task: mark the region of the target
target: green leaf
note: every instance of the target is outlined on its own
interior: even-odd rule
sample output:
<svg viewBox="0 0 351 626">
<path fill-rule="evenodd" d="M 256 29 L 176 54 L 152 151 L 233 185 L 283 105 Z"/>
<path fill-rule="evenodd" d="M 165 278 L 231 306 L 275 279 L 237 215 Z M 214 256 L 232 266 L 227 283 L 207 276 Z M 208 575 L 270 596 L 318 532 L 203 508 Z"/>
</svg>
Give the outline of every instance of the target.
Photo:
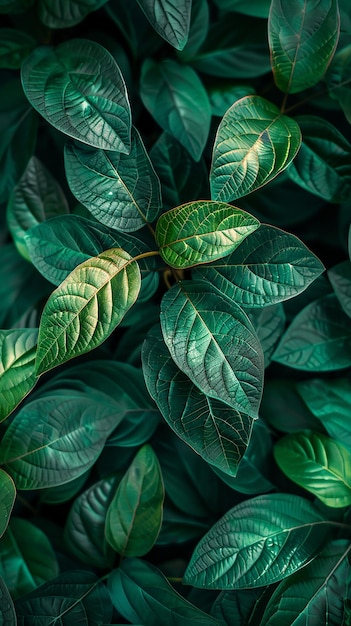
<svg viewBox="0 0 351 626">
<path fill-rule="evenodd" d="M 328 624 L 328 626 L 337 626 L 348 623 L 344 620 L 344 598 L 347 597 L 351 580 L 350 571 L 349 554 L 351 547 L 349 542 L 345 540 L 338 540 L 330 543 L 309 565 L 282 582 L 274 592 L 265 611 L 262 622 L 266 626 L 281 626 L 283 620 L 291 626 L 322 624 Z"/>
<path fill-rule="evenodd" d="M 59 504 L 67 502 L 72 499 L 80 493 L 90 474 L 90 468 L 87 471 L 68 483 L 43 489 L 40 493 L 40 503 L 51 504 Z"/>
<path fill-rule="evenodd" d="M 247 314 L 255 329 L 264 353 L 265 367 L 268 367 L 271 361 L 271 357 L 278 341 L 284 331 L 286 318 L 283 305 L 279 303 L 274 305 L 262 308 L 255 308 L 247 310 Z"/>
<path fill-rule="evenodd" d="M 190 25 L 189 34 L 186 44 L 183 49 L 184 50 L 178 52 L 178 57 L 184 62 L 190 61 L 196 54 L 206 39 L 208 33 L 210 16 L 209 8 L 207 0 L 192 0 Z"/>
<path fill-rule="evenodd" d="M 287 435 L 278 441 L 274 449 L 274 457 L 281 470 L 295 483 L 312 493 L 326 505 L 332 507 L 344 507 L 351 504 L 351 451 L 338 442 L 323 434 L 310 431 L 304 431 Z"/>
<path fill-rule="evenodd" d="M 239 589 L 248 587 L 252 588 L 274 583 L 287 577 L 302 567 L 315 556 L 326 540 L 328 533 L 328 524 L 310 502 L 296 495 L 280 493 L 260 496 L 241 503 L 226 513 L 198 543 L 183 578 L 183 583 L 207 589 Z"/>
<path fill-rule="evenodd" d="M 38 329 L 17 329 L 13 330 L 0 330 L 0 388 L 1 392 L 0 415 L 0 421 L 2 421 L 10 414 L 35 385 L 37 380 L 34 371 L 37 337 L 38 333 Z"/>
<path fill-rule="evenodd" d="M 268 306 L 295 296 L 307 288 L 309 284 L 321 274 L 324 268 L 319 260 L 298 238 L 277 228 L 263 224 L 239 246 L 237 250 L 224 260 L 196 268 L 192 272 L 193 277 L 208 281 L 243 307 L 259 307 Z"/>
<path fill-rule="evenodd" d="M 263 378 L 263 352 L 253 326 L 244 312 L 235 302 L 204 281 L 192 281 L 188 280 L 175 285 L 163 296 L 161 303 L 161 324 L 163 337 L 173 359 L 177 365 L 203 393 L 223 402 L 235 409 L 256 419 L 261 398 Z"/>
<path fill-rule="evenodd" d="M 255 95 L 255 89 L 248 85 L 234 85 L 229 83 L 219 84 L 212 84 L 208 89 L 208 93 L 213 117 L 214 116 L 223 117 L 229 107 L 236 101 L 244 97 Z"/>
<path fill-rule="evenodd" d="M 106 2 L 107 0 L 39 0 L 39 7 L 38 7 L 40 19 L 45 26 L 54 29 L 59 29 L 68 28 L 80 23 L 86 16 L 102 7 Z"/>
<path fill-rule="evenodd" d="M 202 611 L 189 602 L 172 587 L 159 569 L 149 563 L 138 559 L 131 558 L 123 561 L 120 567 L 111 572 L 108 579 L 108 586 L 114 604 L 120 614 L 130 622 L 136 624 L 140 622 L 145 626 L 155 626 L 155 624 L 172 624 L 172 626 L 219 626 L 217 620 Z"/>
<path fill-rule="evenodd" d="M 265 385 L 260 409 L 260 413 L 266 423 L 276 431 L 284 433 L 290 433 L 303 430 L 311 430 L 324 432 L 323 428 L 318 420 L 304 403 L 299 394 L 299 383 L 287 377 L 279 378 L 267 380 Z M 327 381 L 323 380 L 322 384 Z"/>
<path fill-rule="evenodd" d="M 2 469 L 0 469 L 0 485 L 1 489 L 0 504 L 0 511 L 1 515 L 0 520 L 0 538 L 4 533 L 8 525 L 13 507 L 15 502 L 16 494 L 16 488 L 14 483 L 11 477 Z"/>
<path fill-rule="evenodd" d="M 334 291 L 344 312 L 345 312 L 348 317 L 351 317 L 351 262 L 347 260 L 331 267 L 328 271 L 328 277 L 332 285 Z"/>
<path fill-rule="evenodd" d="M 4 434 L 0 447 L 0 459 L 4 467 L 13 478 L 18 489 L 38 489 L 63 484 L 72 480 L 86 472 L 98 458 L 108 437 L 120 421 L 113 400 L 106 402 L 106 396 L 96 391 L 85 392 L 71 391 L 68 395 L 67 391 L 63 394 L 53 393 L 28 403 L 18 412 Z"/>
<path fill-rule="evenodd" d="M 16 70 L 20 68 L 23 61 L 31 52 L 36 46 L 36 42 L 33 37 L 23 31 L 12 28 L 0 28 L 0 68 Z"/>
<path fill-rule="evenodd" d="M 177 0 L 177 3 L 172 0 L 136 0 L 156 32 L 171 45 L 178 50 L 182 50 L 187 42 L 189 30 L 192 5 L 192 0 Z"/>
<path fill-rule="evenodd" d="M 100 345 L 113 331 L 136 300 L 140 289 L 141 281 L 140 271 L 137 263 L 122 249 L 113 248 L 79 265 L 51 295 L 45 306 L 39 330 L 38 345 L 36 360 L 37 376 L 61 364 L 72 358 L 85 353 Z"/>
<path fill-rule="evenodd" d="M 109 17 L 118 28 L 121 35 L 130 51 L 132 58 L 144 59 L 155 52 L 162 46 L 163 42 L 152 27 L 150 23 L 141 9 L 137 2 L 125 2 L 125 0 L 109 0 L 105 6 L 104 9 Z"/>
<path fill-rule="evenodd" d="M 141 77 L 140 95 L 144 105 L 160 126 L 172 135 L 184 146 L 195 161 L 199 161 L 208 138 L 211 118 L 211 109 L 206 90 L 195 71 L 190 66 L 182 65 L 170 59 L 158 63 L 148 58 L 142 66 Z"/>
<path fill-rule="evenodd" d="M 2 578 L 0 576 L 0 626 L 17 626 L 17 619 L 15 610 L 13 602 L 7 586 Z"/>
<path fill-rule="evenodd" d="M 351 340 L 350 319 L 343 311 L 335 295 L 331 294 L 319 299 L 306 306 L 294 319 L 283 336 L 276 350 L 272 356 L 272 360 L 300 370 L 315 372 L 332 371 L 351 366 Z"/>
<path fill-rule="evenodd" d="M 137 130 L 133 128 L 131 148 L 130 152 L 127 156 L 117 152 L 99 150 L 70 142 L 65 147 L 65 167 L 67 179 L 72 192 L 81 203 L 86 206 L 96 219 L 111 228 L 127 232 L 139 230 L 148 222 L 153 222 L 157 217 L 162 206 L 160 183 L 148 156 L 141 138 Z"/>
<path fill-rule="evenodd" d="M 247 96 L 234 103 L 225 114 L 217 130 L 213 151 L 210 175 L 211 195 L 213 199 L 222 201 L 229 202 L 246 195 L 266 184 L 287 167 L 298 151 L 301 141 L 301 134 L 298 124 L 290 117 L 283 115 L 275 105 L 259 96 Z"/>
<path fill-rule="evenodd" d="M 0 0 L 0 14 L 7 14 L 9 13 L 14 14 L 21 13 L 25 11 L 33 4 L 34 0 Z"/>
<path fill-rule="evenodd" d="M 210 201 L 195 201 L 179 206 L 161 215 L 156 225 L 155 238 L 159 248 L 160 255 L 171 267 L 184 269 L 200 263 L 206 263 L 226 256 L 235 250 L 249 234 L 258 228 L 260 224 L 258 220 L 244 211 L 225 203 Z"/>
<path fill-rule="evenodd" d="M 245 624 L 245 626 L 254 626 L 254 624 L 261 624 L 260 618 L 261 618 L 269 596 L 269 588 L 264 587 L 256 589 L 249 589 L 234 591 L 222 591 L 217 597 L 211 608 L 212 615 L 224 626 L 230 626 L 230 624 Z"/>
<path fill-rule="evenodd" d="M 21 71 L 23 88 L 28 99 L 34 108 L 52 125 L 65 134 L 93 147 L 110 150 L 118 150 L 127 154 L 130 148 L 131 112 L 124 81 L 116 62 L 107 50 L 95 42 L 83 39 L 71 39 L 54 48 L 42 46 L 36 49 L 23 63 Z"/>
<path fill-rule="evenodd" d="M 297 93 L 315 85 L 322 79 L 333 55 L 339 38 L 339 13 L 337 0 L 321 0 L 317 3 L 311 3 L 306 0 L 296 0 L 293 5 L 289 0 L 272 0 L 268 24 L 268 33 L 274 78 L 277 85 L 281 90 L 287 93 Z"/>
<path fill-rule="evenodd" d="M 246 0 L 214 0 L 216 5 L 220 10 L 229 12 L 233 11 L 249 15 L 253 15 L 258 17 L 267 18 L 269 14 L 271 0 L 251 0 L 249 4 Z"/>
<path fill-rule="evenodd" d="M 122 557 L 142 556 L 149 552 L 155 543 L 161 527 L 164 495 L 164 488 L 161 470 L 157 457 L 150 445 L 146 444 L 140 448 L 124 476 L 122 478 L 115 494 L 108 508 L 106 516 L 105 535 L 107 541 Z"/>
<path fill-rule="evenodd" d="M 58 575 L 58 564 L 51 544 L 43 531 L 25 519 L 17 518 L 12 518 L 6 532 L 0 540 L 0 574 L 4 579 L 13 598 L 17 598 L 35 589 L 43 583 Z"/>
<path fill-rule="evenodd" d="M 220 401 L 211 398 L 202 393 L 174 363 L 163 341 L 161 332 L 158 327 L 154 327 L 148 334 L 143 347 L 143 372 L 149 393 L 156 403 L 166 421 L 179 437 L 199 454 L 204 460 L 231 475 L 235 476 L 240 462 L 247 448 L 250 438 L 253 421 L 250 417 L 232 408 Z"/>
<path fill-rule="evenodd" d="M 351 58 L 351 44 L 338 50 L 333 59 L 326 75 L 326 81 L 328 88 L 330 98 L 337 100 L 346 117 L 347 121 L 351 124 L 351 84 L 350 80 Z"/>
<path fill-rule="evenodd" d="M 287 174 L 296 184 L 327 201 L 337 203 L 347 201 L 351 194 L 351 145 L 341 133 L 331 124 L 326 120 L 316 116 L 308 115 L 295 118 L 299 125 L 302 133 L 302 144 L 297 156 L 287 169 Z"/>
</svg>

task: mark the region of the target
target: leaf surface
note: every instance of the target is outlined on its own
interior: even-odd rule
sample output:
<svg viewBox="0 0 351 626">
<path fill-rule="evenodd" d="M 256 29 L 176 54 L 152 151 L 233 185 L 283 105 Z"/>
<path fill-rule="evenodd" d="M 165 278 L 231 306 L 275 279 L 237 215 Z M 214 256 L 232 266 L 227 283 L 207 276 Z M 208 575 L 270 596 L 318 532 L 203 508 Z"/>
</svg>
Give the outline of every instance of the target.
<svg viewBox="0 0 351 626">
<path fill-rule="evenodd" d="M 192 0 L 137 0 L 139 5 L 145 14 L 151 24 L 158 34 L 170 44 L 178 50 L 182 50 L 187 42 L 189 32 L 192 4 Z"/>
<path fill-rule="evenodd" d="M 347 121 L 351 124 L 351 85 L 350 80 L 351 58 L 351 43 L 337 51 L 331 63 L 326 76 L 326 80 L 329 91 L 330 98 L 337 100 L 346 117 Z"/>
<path fill-rule="evenodd" d="M 351 262 L 349 260 L 336 264 L 328 270 L 328 277 L 332 285 L 334 291 L 344 312 L 345 312 L 348 317 L 351 317 Z"/>
<path fill-rule="evenodd" d="M 39 5 L 38 10 L 41 22 L 48 27 L 54 29 L 59 29 L 68 28 L 80 23 L 86 16 L 102 7 L 106 2 L 107 0 L 39 0 Z"/>
<path fill-rule="evenodd" d="M 15 610 L 13 602 L 7 586 L 2 578 L 0 578 L 0 622 L 1 626 L 17 626 L 17 619 Z"/>
<path fill-rule="evenodd" d="M 13 330 L 0 330 L 0 386 L 1 392 L 0 415 L 0 421 L 5 419 L 31 390 L 35 386 L 37 379 L 34 370 L 38 329 L 15 329 Z"/>
<path fill-rule="evenodd" d="M 0 28 L 0 69 L 9 69 L 14 70 L 20 68 L 23 61 L 31 52 L 36 46 L 36 41 L 32 36 L 20 30 L 13 28 Z"/>
<path fill-rule="evenodd" d="M 2 469 L 0 469 L 0 485 L 1 489 L 0 504 L 0 538 L 4 533 L 8 525 L 13 507 L 15 502 L 16 494 L 16 487 L 11 477 Z"/>
</svg>

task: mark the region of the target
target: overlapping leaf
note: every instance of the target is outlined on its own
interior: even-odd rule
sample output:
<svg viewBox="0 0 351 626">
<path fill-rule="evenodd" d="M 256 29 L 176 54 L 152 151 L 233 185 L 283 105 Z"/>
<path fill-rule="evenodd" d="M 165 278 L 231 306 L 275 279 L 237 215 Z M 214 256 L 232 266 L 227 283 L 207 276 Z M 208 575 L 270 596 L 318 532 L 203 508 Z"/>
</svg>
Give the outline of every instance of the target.
<svg viewBox="0 0 351 626">
<path fill-rule="evenodd" d="M 196 54 L 206 39 L 209 29 L 210 23 L 210 12 L 207 0 L 192 0 L 189 34 L 186 44 L 182 51 L 178 51 L 178 56 L 181 60 L 186 62 L 191 60 Z"/>
<path fill-rule="evenodd" d="M 192 0 L 137 0 L 139 5 L 158 34 L 170 44 L 178 50 L 182 50 L 187 42 L 189 30 L 192 5 Z"/>
<path fill-rule="evenodd" d="M 249 3 L 246 2 L 246 0 L 215 0 L 215 3 L 221 10 L 230 12 L 233 11 L 249 15 L 253 15 L 258 17 L 267 18 L 269 13 L 270 4 L 271 0 L 253 0 Z"/>
<path fill-rule="evenodd" d="M 211 195 L 214 200 L 229 202 L 246 195 L 266 184 L 286 168 L 295 156 L 300 146 L 301 140 L 301 135 L 299 127 L 295 120 L 281 113 L 275 105 L 259 96 L 246 96 L 233 104 L 225 114 L 217 130 L 213 151 L 210 175 Z"/>
<path fill-rule="evenodd" d="M 17 619 L 15 610 L 13 602 L 7 586 L 2 578 L 0 578 L 0 622 L 1 626 L 17 626 Z"/>
<path fill-rule="evenodd" d="M 326 80 L 329 91 L 330 98 L 337 100 L 349 123 L 351 123 L 351 83 L 350 79 L 351 59 L 351 45 L 348 45 L 338 50 L 334 57 L 326 75 Z"/>
<path fill-rule="evenodd" d="M 328 276 L 337 297 L 343 310 L 349 318 L 351 315 L 351 262 L 347 260 L 331 267 L 328 271 Z"/>
<path fill-rule="evenodd" d="M 13 507 L 15 502 L 16 494 L 16 488 L 14 483 L 11 477 L 2 469 L 0 469 L 0 487 L 1 491 L 0 502 L 0 538 L 4 533 L 8 525 Z"/>
<path fill-rule="evenodd" d="M 23 31 L 12 28 L 0 28 L 0 68 L 9 69 L 19 69 L 23 61 L 31 52 L 36 46 L 36 41 L 32 36 Z"/>
<path fill-rule="evenodd" d="M 285 327 L 286 318 L 283 305 L 279 303 L 271 306 L 260 308 L 255 308 L 247 310 L 248 315 L 255 329 L 261 344 L 264 353 L 265 367 L 267 367 L 270 363 L 273 352 L 279 339 L 284 331 Z"/>
<path fill-rule="evenodd" d="M 245 624 L 245 626 L 252 626 L 256 623 L 260 623 L 260 616 L 263 612 L 261 607 L 267 602 L 269 595 L 269 588 L 265 587 L 249 589 L 240 592 L 230 590 L 219 593 L 211 608 L 211 612 L 216 619 L 223 625 L 238 624 Z"/>
<path fill-rule="evenodd" d="M 22 82 L 25 93 L 32 106 L 52 125 L 65 134 L 91 146 L 98 148 L 128 153 L 130 149 L 131 114 L 125 84 L 121 73 L 111 54 L 97 43 L 83 39 L 73 39 L 60 44 L 56 48 L 46 47 L 38 47 L 24 62 L 21 70 Z"/>
<path fill-rule="evenodd" d="M 107 0 L 40 0 L 38 9 L 40 18 L 43 24 L 50 28 L 55 29 L 68 28 L 79 23 L 90 13 L 97 10 L 105 4 Z"/>
<path fill-rule="evenodd" d="M 38 330 L 36 329 L 15 329 L 13 330 L 0 330 L 0 389 L 1 393 L 0 414 L 0 421 L 4 420 L 29 392 L 35 385 L 37 380 L 34 371 Z"/>
</svg>

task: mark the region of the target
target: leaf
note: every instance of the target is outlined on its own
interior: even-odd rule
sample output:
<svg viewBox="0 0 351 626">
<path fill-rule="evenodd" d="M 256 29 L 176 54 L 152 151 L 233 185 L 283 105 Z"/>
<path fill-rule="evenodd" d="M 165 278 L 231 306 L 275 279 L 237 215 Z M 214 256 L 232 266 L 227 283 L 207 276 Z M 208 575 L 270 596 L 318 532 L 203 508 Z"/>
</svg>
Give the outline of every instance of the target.
<svg viewBox="0 0 351 626">
<path fill-rule="evenodd" d="M 16 602 L 15 606 L 18 619 L 18 626 L 34 626 L 65 625 L 79 624 L 79 626 L 95 626 L 110 623 L 112 616 L 112 606 L 110 596 L 106 587 L 97 577 L 94 573 L 84 570 L 71 570 L 61 574 L 24 598 Z"/>
<path fill-rule="evenodd" d="M 59 504 L 67 502 L 77 496 L 77 494 L 81 492 L 82 488 L 87 481 L 90 475 L 90 468 L 87 471 L 68 483 L 43 489 L 40 493 L 40 503 L 51 504 Z"/>
<path fill-rule="evenodd" d="M 0 330 L 0 386 L 1 392 L 0 415 L 0 421 L 2 421 L 10 414 L 35 385 L 37 381 L 36 377 L 34 373 L 34 368 L 38 330 L 36 329 L 16 329 L 14 330 Z"/>
<path fill-rule="evenodd" d="M 190 380 L 174 363 L 163 341 L 161 332 L 158 327 L 153 327 L 148 334 L 144 343 L 142 355 L 144 377 L 149 393 L 156 403 L 166 421 L 178 436 L 199 454 L 204 460 L 231 475 L 235 476 L 240 462 L 249 444 L 253 420 L 248 416 L 233 409 L 224 403 L 206 396 Z"/>
<path fill-rule="evenodd" d="M 279 467 L 289 479 L 313 494 L 326 505 L 332 507 L 343 507 L 351 504 L 351 452 L 340 443 L 323 434 L 310 431 L 303 431 L 299 433 L 293 433 L 284 437 L 277 442 L 274 449 L 274 457 Z"/>
<path fill-rule="evenodd" d="M 299 125 L 302 133 L 302 143 L 299 151 L 295 159 L 286 170 L 289 177 L 298 185 L 327 201 L 337 203 L 347 201 L 351 194 L 351 145 L 341 133 L 331 124 L 326 120 L 316 116 L 306 115 L 295 118 Z"/>
<path fill-rule="evenodd" d="M 349 260 L 347 260 L 331 267 L 328 271 L 328 277 L 332 285 L 334 291 L 343 310 L 349 318 L 351 315 L 351 264 Z"/>
<path fill-rule="evenodd" d="M 107 511 L 105 527 L 105 536 L 108 543 L 123 557 L 142 556 L 149 552 L 155 543 L 161 527 L 164 495 L 164 488 L 161 470 L 157 457 L 149 444 L 145 444 L 139 450 L 120 482 Z"/>
<path fill-rule="evenodd" d="M 212 398 L 222 401 L 238 411 L 246 413 L 256 419 L 261 397 L 263 378 L 263 355 L 261 346 L 251 323 L 242 309 L 232 300 L 204 281 L 198 281 L 184 281 L 173 286 L 163 297 L 161 303 L 161 324 L 164 340 L 175 363 L 201 391 Z"/>
<path fill-rule="evenodd" d="M 133 558 L 123 560 L 120 567 L 111 572 L 108 579 L 108 585 L 114 605 L 124 618 L 135 624 L 141 622 L 145 626 L 153 626 L 157 624 L 172 624 L 172 626 L 219 626 L 217 620 L 202 611 L 189 602 L 177 592 L 170 584 L 159 569 L 147 562 Z"/>
<path fill-rule="evenodd" d="M 286 319 L 283 305 L 279 303 L 274 305 L 266 307 L 247 310 L 248 316 L 252 323 L 255 329 L 264 353 L 265 367 L 268 367 L 271 361 L 271 356 L 281 335 L 284 332 Z"/>
<path fill-rule="evenodd" d="M 155 52 L 162 46 L 163 42 L 156 33 L 137 2 L 127 3 L 123 0 L 109 0 L 105 6 L 104 9 L 109 17 L 118 28 L 120 33 L 128 47 L 133 58 L 144 59 Z"/>
<path fill-rule="evenodd" d="M 39 489 L 66 483 L 85 473 L 96 461 L 102 450 L 107 438 L 117 425 L 119 420 L 113 401 L 107 402 L 105 396 L 98 392 L 77 392 L 47 395 L 26 404 L 16 415 L 3 436 L 0 447 L 1 463 L 13 478 L 18 489 Z"/>
<path fill-rule="evenodd" d="M 141 138 L 137 130 L 133 128 L 130 153 L 126 156 L 121 153 L 102 150 L 75 144 L 71 142 L 65 146 L 65 167 L 67 179 L 72 192 L 81 203 L 86 206 L 96 219 L 111 228 L 127 232 L 139 230 L 148 222 L 153 222 L 157 217 L 162 205 L 160 183 L 148 156 Z"/>
<path fill-rule="evenodd" d="M 0 469 L 0 485 L 1 489 L 0 504 L 0 537 L 2 537 L 7 527 L 10 520 L 11 513 L 15 502 L 16 496 L 16 488 L 14 483 L 11 477 L 2 469 Z"/>
<path fill-rule="evenodd" d="M 51 544 L 42 530 L 25 519 L 19 518 L 12 518 L 7 530 L 0 541 L 0 574 L 4 579 L 13 598 L 17 598 L 35 589 L 43 583 L 58 575 L 58 564 Z"/>
<path fill-rule="evenodd" d="M 222 261 L 195 268 L 192 273 L 194 278 L 204 279 L 232 298 L 240 305 L 244 307 L 259 307 L 268 306 L 295 296 L 303 291 L 314 280 L 322 273 L 324 267 L 317 257 L 296 237 L 277 228 L 263 224 L 255 232 L 251 234 L 232 254 Z"/>
<path fill-rule="evenodd" d="M 95 42 L 83 39 L 71 39 L 54 48 L 44 46 L 37 48 L 23 63 L 21 73 L 23 88 L 30 103 L 49 123 L 65 134 L 93 147 L 129 153 L 130 147 L 131 113 L 124 80 L 116 63 L 107 50 Z"/>
<path fill-rule="evenodd" d="M 184 62 L 190 61 L 196 54 L 206 39 L 209 29 L 210 12 L 207 0 L 192 0 L 189 34 L 186 44 L 182 50 L 178 52 L 178 57 Z"/>
<path fill-rule="evenodd" d="M 301 134 L 297 123 L 292 118 L 281 114 L 276 106 L 259 96 L 246 96 L 233 104 L 226 112 L 217 130 L 213 151 L 210 175 L 211 195 L 212 199 L 229 202 L 246 195 L 268 183 L 287 167 L 297 153 L 301 142 Z"/>
<path fill-rule="evenodd" d="M 208 589 L 240 589 L 248 587 L 252 588 L 274 583 L 287 577 L 302 567 L 313 558 L 324 543 L 328 534 L 328 524 L 310 502 L 299 496 L 281 493 L 259 496 L 241 503 L 226 513 L 198 543 L 183 578 L 185 584 Z"/>
<path fill-rule="evenodd" d="M 323 432 L 323 428 L 318 420 L 306 406 L 300 396 L 299 386 L 300 384 L 288 377 L 280 378 L 267 380 L 265 385 L 260 409 L 260 413 L 266 423 L 276 431 L 284 433 L 290 433 L 306 429 Z M 327 381 L 323 380 L 322 384 Z"/>
<path fill-rule="evenodd" d="M 63 363 L 72 358 L 88 352 L 102 343 L 113 331 L 137 298 L 141 283 L 140 271 L 137 263 L 122 249 L 113 248 L 79 265 L 51 295 L 45 306 L 39 330 L 38 345 L 36 360 L 36 370 L 38 375 Z"/>
<path fill-rule="evenodd" d="M 282 582 L 274 592 L 265 611 L 262 622 L 266 626 L 280 626 L 282 618 L 292 626 L 320 624 L 328 624 L 328 626 L 338 626 L 343 623 L 344 611 L 344 604 L 343 599 L 347 597 L 350 581 L 350 566 L 349 561 L 350 543 L 345 540 L 338 540 L 330 543 L 314 560 L 301 570 Z"/>
<path fill-rule="evenodd" d="M 178 50 L 182 50 L 187 42 L 189 30 L 192 4 L 192 0 L 137 0 L 139 5 L 145 14 L 151 24 L 158 34 L 170 44 Z"/>
<path fill-rule="evenodd" d="M 337 45 L 339 36 L 339 13 L 337 0 L 323 0 L 313 5 L 307 0 L 297 0 L 293 7 L 289 0 L 272 0 L 268 23 L 268 33 L 273 73 L 276 84 L 281 90 L 287 93 L 297 93 L 315 85 L 323 78 Z"/>
<path fill-rule="evenodd" d="M 332 371 L 351 366 L 351 341 L 350 320 L 343 311 L 335 295 L 331 294 L 319 299 L 306 306 L 294 319 L 281 339 L 276 350 L 272 356 L 272 360 L 300 370 L 313 372 Z"/>
<path fill-rule="evenodd" d="M 263 613 L 265 604 L 268 600 L 270 588 L 265 587 L 256 589 L 248 589 L 237 591 L 224 591 L 220 592 L 212 606 L 211 612 L 214 617 L 224 626 L 232 624 L 245 624 L 245 626 L 252 626 L 259 623 Z"/>
<path fill-rule="evenodd" d="M 148 58 L 143 64 L 141 74 L 140 96 L 145 107 L 163 129 L 171 134 L 184 146 L 195 161 L 199 161 L 208 138 L 211 118 L 211 109 L 206 90 L 195 71 L 190 66 L 182 65 L 170 59 L 158 63 Z"/>
<path fill-rule="evenodd" d="M 256 90 L 252 87 L 247 85 L 234 85 L 224 83 L 226 84 L 215 84 L 210 86 L 208 90 L 208 94 L 211 106 L 212 114 L 214 116 L 223 117 L 229 107 L 236 101 L 244 97 L 254 95 Z"/>
<path fill-rule="evenodd" d="M 4 581 L 0 576 L 0 626 L 17 626 L 17 619 L 13 602 L 10 594 Z"/>
<path fill-rule="evenodd" d="M 269 13 L 270 4 L 271 0 L 253 0 L 249 3 L 246 2 L 246 0 L 215 0 L 215 3 L 221 10 L 230 12 L 233 11 L 249 15 L 253 15 L 258 17 L 267 18 Z"/>
<path fill-rule="evenodd" d="M 248 235 L 258 228 L 260 224 L 258 220 L 242 210 L 225 203 L 210 201 L 198 201 L 184 204 L 173 209 L 161 215 L 156 225 L 155 238 L 158 245 L 160 254 L 167 264 L 175 268 L 188 268 L 200 263 L 206 263 L 223 257 L 234 251 Z"/>
<path fill-rule="evenodd" d="M 16 70 L 20 68 L 23 61 L 31 52 L 36 46 L 36 42 L 33 37 L 23 31 L 12 28 L 0 28 L 0 68 Z"/>
<path fill-rule="evenodd" d="M 337 51 L 331 63 L 325 78 L 328 88 L 330 98 L 337 100 L 346 117 L 347 121 L 351 124 L 351 98 L 350 79 L 351 57 L 351 45 L 347 45 Z"/>
<path fill-rule="evenodd" d="M 102 7 L 107 0 L 80 0 L 39 0 L 39 16 L 43 24 L 52 29 L 59 29 L 68 28 L 80 23 L 86 16 Z"/>
</svg>

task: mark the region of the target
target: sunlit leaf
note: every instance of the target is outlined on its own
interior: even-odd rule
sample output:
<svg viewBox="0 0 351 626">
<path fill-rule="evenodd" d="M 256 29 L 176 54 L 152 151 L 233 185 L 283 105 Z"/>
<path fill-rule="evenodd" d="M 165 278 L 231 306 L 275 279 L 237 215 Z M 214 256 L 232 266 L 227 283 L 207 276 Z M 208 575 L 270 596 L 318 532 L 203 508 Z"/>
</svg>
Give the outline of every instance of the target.
<svg viewBox="0 0 351 626">
<path fill-rule="evenodd" d="M 211 194 L 213 199 L 222 201 L 229 202 L 246 195 L 266 184 L 286 168 L 295 156 L 300 146 L 301 140 L 301 135 L 299 127 L 295 120 L 281 113 L 275 105 L 259 96 L 247 96 L 234 103 L 225 114 L 218 128 L 213 149 L 212 164 L 210 174 Z"/>
<path fill-rule="evenodd" d="M 36 41 L 32 36 L 20 30 L 12 28 L 0 28 L 0 68 L 11 69 L 19 69 L 23 61 L 31 52 L 36 46 Z"/>
<path fill-rule="evenodd" d="M 16 488 L 14 483 L 11 477 L 2 469 L 0 469 L 0 487 L 1 491 L 0 502 L 0 538 L 4 533 L 8 525 L 13 507 L 15 502 L 16 494 Z"/>
<path fill-rule="evenodd" d="M 0 330 L 0 390 L 1 394 L 0 411 L 0 421 L 4 420 L 30 391 L 36 383 L 36 377 L 34 373 L 34 369 L 36 350 L 36 346 L 38 331 L 37 329 L 18 329 L 13 330 Z"/>
<path fill-rule="evenodd" d="M 192 0 L 137 0 L 139 5 L 158 34 L 170 44 L 178 50 L 182 50 L 187 42 L 190 24 L 190 20 L 192 4 Z"/>
<path fill-rule="evenodd" d="M 351 262 L 347 260 L 331 267 L 328 271 L 328 276 L 333 288 L 342 308 L 348 317 L 351 317 Z"/>
<path fill-rule="evenodd" d="M 2 578 L 0 576 L 0 626 L 17 626 L 17 619 L 15 610 L 13 602 L 7 586 Z"/>
<path fill-rule="evenodd" d="M 41 20 L 47 27 L 55 29 L 67 28 L 75 25 L 79 23 L 90 13 L 97 10 L 105 4 L 107 0 L 39 0 L 39 15 Z"/>
</svg>

